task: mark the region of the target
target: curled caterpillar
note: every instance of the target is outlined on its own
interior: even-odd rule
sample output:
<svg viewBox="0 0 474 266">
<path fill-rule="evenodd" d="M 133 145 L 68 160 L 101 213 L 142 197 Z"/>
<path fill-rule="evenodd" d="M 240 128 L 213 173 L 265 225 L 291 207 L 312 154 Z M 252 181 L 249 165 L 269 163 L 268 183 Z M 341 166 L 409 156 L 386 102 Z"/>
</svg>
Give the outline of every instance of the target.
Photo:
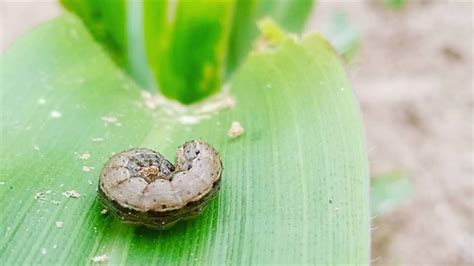
<svg viewBox="0 0 474 266">
<path fill-rule="evenodd" d="M 167 161 L 159 152 L 144 148 L 137 148 L 124 151 L 113 156 L 105 165 L 100 175 L 99 188 L 99 198 L 103 205 L 124 222 L 141 225 L 156 229 L 167 229 L 181 220 L 192 218 L 200 214 L 209 200 L 215 196 L 219 189 L 222 170 L 222 163 L 219 155 L 211 145 L 203 141 L 196 140 L 187 142 L 178 148 L 176 155 L 176 166 Z"/>
</svg>

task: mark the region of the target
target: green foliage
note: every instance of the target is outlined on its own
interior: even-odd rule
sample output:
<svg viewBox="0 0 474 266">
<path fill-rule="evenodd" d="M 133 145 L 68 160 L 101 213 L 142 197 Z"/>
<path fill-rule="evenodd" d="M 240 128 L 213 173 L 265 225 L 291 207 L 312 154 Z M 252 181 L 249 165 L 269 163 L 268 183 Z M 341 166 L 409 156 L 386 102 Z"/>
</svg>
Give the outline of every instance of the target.
<svg viewBox="0 0 474 266">
<path fill-rule="evenodd" d="M 259 34 L 256 22 L 266 17 L 270 17 L 285 30 L 291 32 L 300 32 L 306 21 L 314 4 L 315 0 L 287 0 L 283 1 L 263 0 L 238 0 L 236 5 L 234 14 L 227 58 L 227 67 L 226 71 L 228 75 L 232 74 L 234 70 L 238 67 L 247 54 L 251 49 L 255 39 Z"/>
<path fill-rule="evenodd" d="M 234 3 L 230 1 L 218 1 L 201 0 L 197 1 L 177 1 L 174 15 L 167 14 L 172 7 L 168 6 L 173 2 L 161 1 L 144 1 L 145 29 L 145 42 L 147 46 L 148 61 L 154 74 L 154 78 L 158 81 L 162 93 L 170 98 L 177 99 L 185 103 L 189 103 L 202 99 L 220 89 L 222 82 L 225 65 L 225 54 L 228 44 L 228 37 L 230 30 L 230 25 Z"/>
<path fill-rule="evenodd" d="M 144 107 L 139 88 L 111 61 L 78 20 L 70 15 L 66 15 L 38 28 L 20 39 L 0 58 L 1 88 L 0 203 L 2 210 L 0 225 L 4 234 L 0 240 L 0 261 L 6 265 L 43 264 L 89 264 L 94 256 L 108 254 L 110 264 L 253 264 L 300 263 L 316 264 L 369 263 L 369 187 L 367 159 L 360 115 L 346 75 L 331 47 L 318 35 L 309 36 L 299 42 L 287 37 L 272 49 L 253 52 L 232 79 L 230 93 L 236 100 L 236 107 L 215 114 L 195 125 L 182 124 L 177 114 L 172 114 L 163 106 L 154 111 Z M 179 225 L 168 231 L 158 232 L 128 226 L 108 215 L 103 215 L 96 197 L 96 188 L 101 167 L 111 154 L 132 147 L 147 147 L 161 151 L 167 158 L 172 158 L 176 147 L 188 139 L 203 138 L 217 148 L 223 160 L 224 170 L 220 194 L 199 218 Z M 226 132 L 233 120 L 241 121 L 246 133 L 236 139 L 228 139 Z M 60 193 L 74 189 L 82 195 L 77 199 L 67 198 Z M 103 122 L 105 116 L 117 118 L 116 122 Z M 88 160 L 78 158 L 83 153 L 91 154 Z M 62 229 L 55 225 L 56 220 L 64 222 Z"/>
<path fill-rule="evenodd" d="M 373 177 L 371 183 L 371 206 L 373 215 L 378 215 L 386 213 L 392 210 L 402 202 L 406 200 L 413 194 L 414 188 L 412 183 L 410 179 L 406 174 L 394 172 L 389 174 Z"/>
<path fill-rule="evenodd" d="M 391 9 L 396 10 L 402 9 L 407 3 L 407 0 L 381 0 L 385 6 Z"/>
<path fill-rule="evenodd" d="M 120 65 L 127 66 L 127 60 L 126 56 L 128 52 L 126 21 L 126 0 L 102 0 L 98 1 L 94 0 L 59 0 L 66 8 L 75 12 L 81 17 L 85 25 L 89 28 L 96 39 L 107 47 L 113 57 Z"/>
<path fill-rule="evenodd" d="M 222 85 L 238 66 L 249 51 L 258 33 L 256 21 L 266 16 L 270 16 L 285 29 L 295 32 L 300 31 L 311 9 L 314 0 L 295 0 L 281 1 L 259 0 L 206 0 L 184 1 L 165 0 L 161 1 L 151 0 L 129 1 L 121 0 L 117 6 L 113 5 L 112 0 L 103 1 L 81 0 L 61 0 L 65 7 L 79 15 L 94 35 L 109 48 L 119 64 L 126 68 L 142 87 L 153 89 L 159 88 L 160 92 L 168 97 L 187 103 L 199 101 L 221 89 Z"/>
<path fill-rule="evenodd" d="M 360 37 L 358 32 L 348 19 L 347 14 L 343 13 L 339 13 L 332 16 L 331 17 L 327 28 L 323 31 L 324 35 L 334 47 L 346 62 L 350 62 L 354 57 L 359 49 L 360 43 Z"/>
</svg>

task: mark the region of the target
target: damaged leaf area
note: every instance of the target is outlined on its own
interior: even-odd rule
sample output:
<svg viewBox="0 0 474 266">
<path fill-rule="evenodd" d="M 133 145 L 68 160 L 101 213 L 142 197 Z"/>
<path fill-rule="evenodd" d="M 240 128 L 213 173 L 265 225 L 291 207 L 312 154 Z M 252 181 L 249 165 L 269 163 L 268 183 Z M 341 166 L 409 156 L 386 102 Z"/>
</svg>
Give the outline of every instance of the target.
<svg viewBox="0 0 474 266">
<path fill-rule="evenodd" d="M 369 185 L 367 159 L 360 115 L 349 82 L 337 56 L 319 35 L 311 35 L 297 42 L 290 39 L 284 42 L 272 53 L 252 53 L 230 83 L 230 93 L 235 100 L 235 107 L 220 110 L 208 118 L 193 124 L 184 124 L 158 107 L 153 110 L 144 105 L 139 87 L 124 74 L 87 32 L 81 22 L 71 15 L 65 15 L 42 26 L 18 40 L 0 59 L 1 73 L 1 99 L 7 99 L 1 104 L 0 203 L 4 214 L 1 218 L 0 259 L 5 265 L 28 264 L 83 264 L 87 263 L 122 264 L 248 264 L 305 263 L 312 264 L 367 263 L 369 256 Z M 172 158 L 177 148 L 187 139 L 205 139 L 217 149 L 225 166 L 218 198 L 212 200 L 199 218 L 179 224 L 167 231 L 155 231 L 123 224 L 103 209 L 97 197 L 96 187 L 103 164 L 117 151 L 140 147 L 158 150 L 167 158 Z M 227 135 L 232 121 L 238 121 L 246 132 L 233 140 Z M 81 197 L 69 198 L 60 194 L 65 191 L 76 191 Z M 62 114 L 60 118 L 51 118 L 49 113 L 54 110 Z M 63 222 L 63 228 L 58 229 L 55 221 Z M 44 193 L 35 198 L 37 193 L 51 190 L 51 194 Z"/>
</svg>

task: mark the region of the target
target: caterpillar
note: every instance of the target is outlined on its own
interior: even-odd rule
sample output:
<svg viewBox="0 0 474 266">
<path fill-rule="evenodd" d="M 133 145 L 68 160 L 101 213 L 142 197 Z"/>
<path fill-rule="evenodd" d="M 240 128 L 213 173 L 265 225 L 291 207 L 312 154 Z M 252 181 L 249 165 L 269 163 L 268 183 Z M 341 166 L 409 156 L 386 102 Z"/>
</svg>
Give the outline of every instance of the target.
<svg viewBox="0 0 474 266">
<path fill-rule="evenodd" d="M 135 148 L 118 153 L 109 159 L 101 171 L 98 190 L 99 198 L 104 207 L 125 223 L 140 225 L 155 229 L 166 229 L 171 227 L 181 220 L 191 219 L 201 214 L 207 204 L 219 191 L 221 176 L 223 167 L 219 154 L 210 144 L 200 140 L 193 140 L 185 143 L 177 149 L 175 166 L 164 158 L 161 154 L 153 150 L 145 148 Z"/>
</svg>

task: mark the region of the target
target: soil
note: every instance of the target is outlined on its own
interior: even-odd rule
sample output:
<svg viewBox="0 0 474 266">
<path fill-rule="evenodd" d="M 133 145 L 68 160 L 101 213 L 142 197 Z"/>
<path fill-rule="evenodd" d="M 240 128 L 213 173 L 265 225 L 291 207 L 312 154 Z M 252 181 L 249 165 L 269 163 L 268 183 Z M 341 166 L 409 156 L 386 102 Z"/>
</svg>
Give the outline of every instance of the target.
<svg viewBox="0 0 474 266">
<path fill-rule="evenodd" d="M 391 10 L 382 5 L 380 0 L 356 1 L 340 1 L 320 0 L 308 24 L 307 31 L 322 29 L 332 15 L 339 11 L 345 12 L 353 25 L 360 33 L 361 47 L 355 59 L 347 68 L 364 116 L 371 169 L 374 176 L 398 169 L 409 173 L 415 186 L 415 194 L 391 213 L 374 219 L 372 258 L 375 265 L 412 264 L 474 265 L 474 176 L 473 129 L 474 99 L 473 76 L 473 1 L 420 0 L 410 2 L 400 10 Z M 0 2 L 1 42 L 0 51 L 4 51 L 19 35 L 41 22 L 56 16 L 62 12 L 54 0 L 37 2 Z"/>
</svg>

